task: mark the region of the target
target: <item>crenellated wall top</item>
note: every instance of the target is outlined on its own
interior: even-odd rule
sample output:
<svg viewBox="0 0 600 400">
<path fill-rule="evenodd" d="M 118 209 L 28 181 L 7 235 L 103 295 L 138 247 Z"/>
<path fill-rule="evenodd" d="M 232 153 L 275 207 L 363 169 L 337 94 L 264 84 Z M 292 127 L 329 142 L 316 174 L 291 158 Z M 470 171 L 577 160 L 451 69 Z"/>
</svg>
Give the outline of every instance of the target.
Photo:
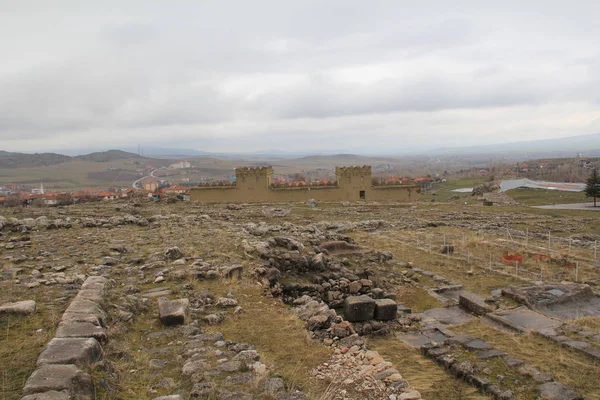
<svg viewBox="0 0 600 400">
<path fill-rule="evenodd" d="M 365 165 L 361 166 L 336 167 L 336 176 L 358 176 L 371 175 L 372 171 L 371 166 Z"/>
<path fill-rule="evenodd" d="M 236 168 L 235 171 L 237 177 L 260 176 L 267 176 L 273 173 L 273 169 L 270 165 L 266 167 L 244 167 Z"/>
</svg>

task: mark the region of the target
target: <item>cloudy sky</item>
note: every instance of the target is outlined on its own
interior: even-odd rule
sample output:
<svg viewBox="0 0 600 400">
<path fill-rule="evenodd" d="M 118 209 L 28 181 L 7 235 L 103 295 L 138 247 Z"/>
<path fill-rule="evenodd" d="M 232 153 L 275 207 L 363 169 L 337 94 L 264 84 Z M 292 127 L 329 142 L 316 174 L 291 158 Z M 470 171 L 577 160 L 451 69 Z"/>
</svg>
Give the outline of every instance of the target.
<svg viewBox="0 0 600 400">
<path fill-rule="evenodd" d="M 240 0 L 190 1 L 0 1 L 0 151 L 70 151 L 81 149 L 135 148 L 139 145 L 190 148 L 208 151 L 254 151 L 272 149 L 304 151 L 402 152 L 411 149 L 474 145 L 600 133 L 600 2 L 596 0 L 552 1 L 373 1 L 280 1 Z"/>
</svg>

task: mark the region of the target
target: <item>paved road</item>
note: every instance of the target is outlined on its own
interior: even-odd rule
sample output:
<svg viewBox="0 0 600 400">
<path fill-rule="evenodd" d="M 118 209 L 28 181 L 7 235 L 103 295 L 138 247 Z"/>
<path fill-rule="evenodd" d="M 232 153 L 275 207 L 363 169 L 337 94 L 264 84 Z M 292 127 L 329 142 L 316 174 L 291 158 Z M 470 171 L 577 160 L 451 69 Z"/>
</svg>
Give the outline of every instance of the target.
<svg viewBox="0 0 600 400">
<path fill-rule="evenodd" d="M 155 178 L 154 173 L 157 170 L 153 170 L 150 174 L 150 175 L 145 176 L 137 180 L 132 183 L 132 188 L 136 189 L 140 189 L 141 188 L 137 186 L 138 183 L 143 180 L 150 177 Z"/>
<path fill-rule="evenodd" d="M 534 206 L 534 208 L 549 209 L 575 210 L 600 211 L 600 202 L 597 207 L 593 207 L 593 203 L 591 202 L 589 203 L 578 203 L 562 204 L 558 204 L 542 206 Z"/>
</svg>

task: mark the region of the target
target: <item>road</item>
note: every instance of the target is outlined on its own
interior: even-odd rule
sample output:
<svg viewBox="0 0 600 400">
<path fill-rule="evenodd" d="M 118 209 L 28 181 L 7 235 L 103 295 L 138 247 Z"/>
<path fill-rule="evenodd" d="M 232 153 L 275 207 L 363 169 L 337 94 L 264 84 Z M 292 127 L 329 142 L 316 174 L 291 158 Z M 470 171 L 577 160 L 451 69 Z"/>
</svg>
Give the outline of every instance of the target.
<svg viewBox="0 0 600 400">
<path fill-rule="evenodd" d="M 157 170 L 153 170 L 150 174 L 150 175 L 145 176 L 137 180 L 132 183 L 132 188 L 136 189 L 140 189 L 141 188 L 137 186 L 138 183 L 143 180 L 150 177 L 155 178 L 154 174 L 156 171 Z"/>
<path fill-rule="evenodd" d="M 562 204 L 558 204 L 542 206 L 534 206 L 534 208 L 547 209 L 551 209 L 572 210 L 579 210 L 596 211 L 600 211 L 600 205 L 597 207 L 593 207 L 593 203 L 578 203 Z"/>
</svg>

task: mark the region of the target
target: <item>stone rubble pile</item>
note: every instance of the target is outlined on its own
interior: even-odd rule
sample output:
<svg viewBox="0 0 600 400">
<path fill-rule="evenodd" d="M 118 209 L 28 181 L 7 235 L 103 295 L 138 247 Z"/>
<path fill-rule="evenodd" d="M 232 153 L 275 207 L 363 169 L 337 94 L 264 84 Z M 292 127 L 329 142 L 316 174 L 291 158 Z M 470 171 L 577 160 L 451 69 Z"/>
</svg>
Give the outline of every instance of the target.
<svg viewBox="0 0 600 400">
<path fill-rule="evenodd" d="M 309 296 L 305 295 L 294 301 L 292 310 L 301 320 L 305 321 L 312 338 L 323 340 L 324 344 L 336 347 L 335 354 L 330 362 L 321 366 L 315 370 L 314 375 L 319 379 L 328 379 L 334 382 L 343 382 L 347 387 L 336 399 L 371 398 L 376 399 L 382 396 L 398 395 L 406 397 L 390 397 L 388 398 L 417 399 L 421 398 L 417 391 L 412 390 L 409 385 L 393 367 L 391 363 L 385 362 L 376 352 L 367 350 L 364 340 L 357 334 L 357 330 L 364 334 L 376 332 L 383 334 L 388 333 L 387 327 L 383 323 L 376 321 L 364 322 L 358 329 L 358 325 L 343 320 L 336 312 L 323 302 L 314 300 Z M 373 306 L 369 313 L 375 314 L 375 301 L 365 295 L 366 299 L 358 299 L 358 302 L 367 301 Z M 349 392 L 361 393 L 360 397 L 353 397 Z M 361 397 L 366 395 L 376 397 Z"/>
<path fill-rule="evenodd" d="M 317 379 L 325 379 L 339 383 L 333 396 L 334 400 L 351 399 L 374 399 L 415 400 L 422 398 L 418 391 L 409 389 L 408 382 L 404 380 L 399 372 L 390 362 L 386 362 L 377 352 L 364 349 L 357 345 L 349 347 L 337 348 L 331 359 L 314 370 L 312 375 Z"/>
</svg>

